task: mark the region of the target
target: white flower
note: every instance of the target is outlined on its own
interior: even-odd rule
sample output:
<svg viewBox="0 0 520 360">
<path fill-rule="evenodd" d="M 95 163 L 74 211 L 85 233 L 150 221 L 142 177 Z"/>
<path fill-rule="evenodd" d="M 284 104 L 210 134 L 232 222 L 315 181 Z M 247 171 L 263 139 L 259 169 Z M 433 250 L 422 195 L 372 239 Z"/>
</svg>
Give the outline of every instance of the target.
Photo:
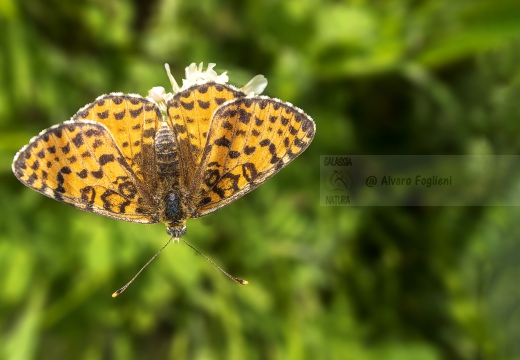
<svg viewBox="0 0 520 360">
<path fill-rule="evenodd" d="M 230 80 L 225 72 L 220 75 L 219 76 L 213 68 L 217 65 L 214 63 L 209 63 L 206 71 L 203 71 L 203 63 L 201 62 L 197 68 L 195 63 L 190 64 L 190 66 L 186 67 L 185 74 L 186 72 L 186 79 L 183 79 L 183 85 L 181 90 L 185 89 L 193 85 L 198 84 L 202 84 L 211 81 L 216 82 L 221 84 L 225 84 Z"/>
<path fill-rule="evenodd" d="M 159 107 L 164 117 L 165 115 L 166 117 L 167 109 L 167 102 L 173 97 L 173 93 L 166 93 L 164 87 L 158 86 L 159 87 L 154 87 L 150 90 L 149 90 L 147 98 L 155 102 Z"/>
<path fill-rule="evenodd" d="M 157 104 L 165 102 L 166 93 L 164 87 L 160 86 L 156 87 L 153 87 L 148 93 L 148 97 L 155 101 Z"/>
<path fill-rule="evenodd" d="M 259 94 L 261 94 L 266 87 L 268 83 L 266 78 L 262 75 L 257 75 L 251 79 L 248 83 L 241 88 L 242 91 L 246 93 L 247 96 L 251 96 Z"/>
<path fill-rule="evenodd" d="M 207 69 L 203 71 L 203 63 L 200 63 L 198 66 L 194 63 L 185 68 L 185 74 L 186 78 L 182 80 L 182 87 L 180 87 L 171 73 L 169 65 L 165 63 L 165 68 L 172 87 L 172 93 L 167 93 L 163 87 L 155 87 L 150 90 L 148 94 L 148 98 L 158 104 L 162 111 L 165 113 L 167 103 L 175 94 L 195 85 L 203 84 L 209 82 L 215 82 L 221 84 L 227 84 L 229 78 L 226 71 L 219 75 L 213 68 L 217 65 L 214 63 L 209 63 Z M 257 75 L 239 90 L 243 91 L 248 96 L 260 95 L 267 85 L 267 79 L 262 75 Z"/>
</svg>

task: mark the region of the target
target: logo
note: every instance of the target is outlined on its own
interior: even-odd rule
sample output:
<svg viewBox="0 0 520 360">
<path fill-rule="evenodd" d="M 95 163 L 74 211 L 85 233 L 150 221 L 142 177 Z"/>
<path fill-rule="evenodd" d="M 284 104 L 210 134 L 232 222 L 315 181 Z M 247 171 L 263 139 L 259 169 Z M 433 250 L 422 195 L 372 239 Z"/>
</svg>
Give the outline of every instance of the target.
<svg viewBox="0 0 520 360">
<path fill-rule="evenodd" d="M 331 155 L 326 156 L 321 156 L 320 173 L 320 205 L 325 206 L 345 206 L 350 205 L 350 194 L 354 187 L 354 179 L 350 172 L 347 169 L 351 170 L 353 165 L 351 156 Z"/>
<path fill-rule="evenodd" d="M 351 175 L 345 170 L 339 169 L 331 169 L 330 171 L 326 172 L 323 181 L 323 183 L 327 191 L 331 193 L 338 194 L 347 192 L 349 188 L 351 188 L 353 184 L 353 180 Z"/>
</svg>

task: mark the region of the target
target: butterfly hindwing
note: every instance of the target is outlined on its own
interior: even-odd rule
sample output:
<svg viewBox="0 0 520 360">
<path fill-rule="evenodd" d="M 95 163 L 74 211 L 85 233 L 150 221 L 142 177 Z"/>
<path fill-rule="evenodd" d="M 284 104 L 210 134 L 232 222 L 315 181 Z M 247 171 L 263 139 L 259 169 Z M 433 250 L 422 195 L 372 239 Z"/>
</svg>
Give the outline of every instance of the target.
<svg viewBox="0 0 520 360">
<path fill-rule="evenodd" d="M 168 122 L 176 137 L 177 143 L 177 148 L 180 155 L 181 168 L 181 176 L 186 187 L 190 184 L 196 170 L 200 163 L 202 154 L 211 122 L 212 116 L 217 109 L 224 103 L 230 100 L 244 97 L 245 93 L 230 85 L 211 82 L 198 85 L 194 85 L 176 94 L 168 103 Z"/>
<path fill-rule="evenodd" d="M 189 192 L 193 197 L 192 202 L 197 206 L 191 210 L 193 217 L 200 217 L 212 212 L 244 195 L 254 189 L 277 172 L 305 150 L 314 136 L 315 124 L 311 118 L 293 105 L 271 98 L 261 96 L 233 100 L 223 105 L 214 113 L 206 145 L 203 152 L 201 162 L 196 172 Z"/>
<path fill-rule="evenodd" d="M 154 223 L 158 221 L 154 208 L 153 197 L 140 180 L 136 178 L 134 172 L 125 159 L 107 128 L 103 125 L 89 121 L 68 121 L 44 130 L 27 145 L 18 152 L 13 163 L 13 173 L 25 185 L 47 196 L 62 202 L 70 204 L 80 209 L 121 220 L 144 223 Z"/>
</svg>

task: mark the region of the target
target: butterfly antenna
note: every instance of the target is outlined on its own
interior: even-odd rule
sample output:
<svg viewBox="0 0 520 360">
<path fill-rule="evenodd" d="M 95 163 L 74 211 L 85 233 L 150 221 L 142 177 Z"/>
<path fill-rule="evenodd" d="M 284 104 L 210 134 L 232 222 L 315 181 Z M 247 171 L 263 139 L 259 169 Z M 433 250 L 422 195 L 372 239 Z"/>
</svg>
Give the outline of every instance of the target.
<svg viewBox="0 0 520 360">
<path fill-rule="evenodd" d="M 114 292 L 112 295 L 113 299 L 119 295 L 126 290 L 129 286 L 139 275 L 159 254 L 166 246 L 170 244 L 170 242 L 174 239 L 173 235 L 164 246 L 156 252 L 156 254 L 141 268 L 132 279 L 121 288 Z"/>
<path fill-rule="evenodd" d="M 202 253 L 190 244 L 188 243 L 183 239 L 182 240 L 182 241 L 200 255 L 206 260 L 214 266 L 229 278 L 239 284 L 243 285 L 247 285 L 249 281 L 241 279 L 240 279 L 231 275 L 224 270 L 209 258 Z"/>
</svg>

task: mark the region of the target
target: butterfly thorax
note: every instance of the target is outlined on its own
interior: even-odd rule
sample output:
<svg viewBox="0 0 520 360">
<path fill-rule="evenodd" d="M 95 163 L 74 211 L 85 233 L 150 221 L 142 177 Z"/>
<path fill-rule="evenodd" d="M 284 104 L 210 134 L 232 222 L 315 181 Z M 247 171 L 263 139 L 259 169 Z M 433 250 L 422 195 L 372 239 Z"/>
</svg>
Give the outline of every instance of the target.
<svg viewBox="0 0 520 360">
<path fill-rule="evenodd" d="M 157 132 L 155 138 L 155 148 L 157 160 L 158 189 L 157 196 L 161 198 L 157 199 L 162 208 L 161 220 L 166 224 L 168 233 L 173 236 L 178 237 L 185 233 L 186 229 L 185 226 L 187 214 L 183 192 L 181 191 L 178 153 L 174 135 L 171 129 L 164 122 Z"/>
</svg>

